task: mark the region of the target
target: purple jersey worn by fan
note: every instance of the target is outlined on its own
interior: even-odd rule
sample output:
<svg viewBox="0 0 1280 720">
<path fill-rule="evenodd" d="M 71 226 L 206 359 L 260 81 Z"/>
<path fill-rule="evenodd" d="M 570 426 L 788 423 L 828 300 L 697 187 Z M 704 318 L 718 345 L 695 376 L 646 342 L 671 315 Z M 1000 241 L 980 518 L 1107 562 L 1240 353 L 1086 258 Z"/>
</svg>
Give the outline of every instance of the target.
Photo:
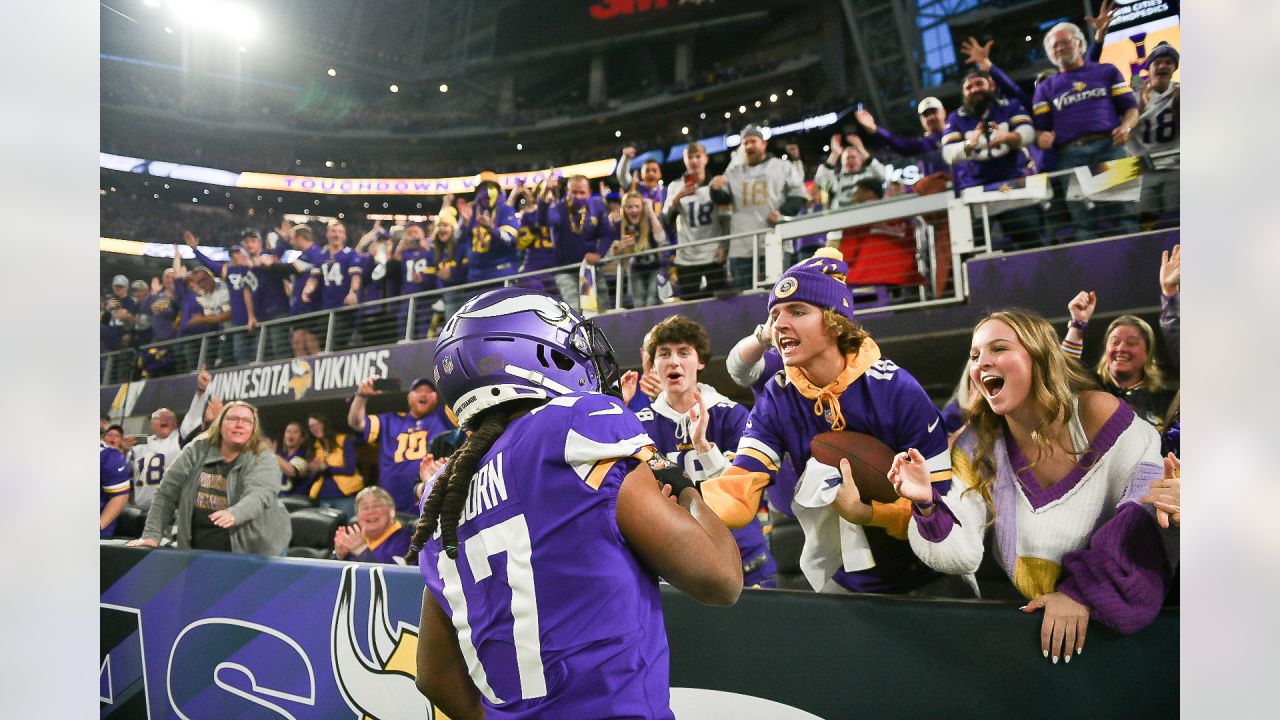
<svg viewBox="0 0 1280 720">
<path fill-rule="evenodd" d="M 500 194 L 496 203 L 490 208 L 485 207 L 491 200 L 487 197 L 480 198 L 474 206 L 472 218 L 464 224 L 459 244 L 467 248 L 469 275 L 473 281 L 514 274 L 517 261 L 516 239 L 518 227 L 514 209 L 503 201 Z M 491 219 L 491 229 L 480 225 L 478 220 L 482 213 Z"/>
<path fill-rule="evenodd" d="M 408 295 L 436 288 L 436 270 L 433 250 L 429 249 L 414 248 L 403 251 L 401 255 L 403 271 L 400 294 Z"/>
<path fill-rule="evenodd" d="M 783 455 L 773 482 L 766 489 L 766 494 L 774 509 L 791 517 L 795 516 L 790 504 L 798 481 L 798 476 L 789 455 Z M 762 356 L 763 370 L 760 375 L 750 387 L 753 395 L 753 404 L 759 402 L 769 380 L 782 371 L 784 366 L 779 352 L 770 346 Z"/>
<path fill-rule="evenodd" d="M 418 419 L 405 412 L 385 413 L 367 416 L 361 439 L 364 443 L 379 445 L 379 483 L 394 499 L 396 512 L 418 513 L 418 501 L 413 491 L 419 479 L 418 471 L 422 459 L 429 453 L 430 440 L 455 428 L 442 406 Z"/>
<path fill-rule="evenodd" d="M 359 254 L 349 247 L 343 247 L 335 254 L 326 248 L 323 252 L 324 261 L 320 265 L 320 281 L 322 286 L 321 309 L 343 308 L 344 300 L 351 290 L 352 276 L 362 273 Z"/>
<path fill-rule="evenodd" d="M 957 161 L 953 167 L 954 186 L 957 193 L 967 187 L 1003 182 L 1026 176 L 1035 172 L 1029 156 L 1021 148 L 1014 150 L 1002 143 L 993 149 L 982 142 L 970 160 Z M 994 132 L 982 134 L 985 139 L 996 131 L 1014 132 L 1020 127 L 1031 125 L 1031 118 L 1017 100 L 995 98 L 982 116 L 975 115 L 968 106 L 962 106 L 948 116 L 941 143 L 944 147 L 964 143 L 968 134 L 978 128 L 988 129 L 994 126 Z"/>
<path fill-rule="evenodd" d="M 160 342 L 174 339 L 177 333 L 176 323 L 177 317 L 177 307 L 166 291 L 150 295 L 142 304 L 142 312 L 152 316 L 153 342 Z"/>
<path fill-rule="evenodd" d="M 308 277 L 315 275 L 319 281 L 320 267 L 327 258 L 325 251 L 319 246 L 314 244 L 299 255 L 291 264 L 296 273 L 293 282 L 292 294 L 290 302 L 290 314 L 295 315 L 307 313 L 321 309 L 320 303 L 321 293 L 313 290 L 309 301 L 304 301 L 302 297 Z"/>
<path fill-rule="evenodd" d="M 225 282 L 227 286 L 231 311 L 232 326 L 244 326 L 248 321 L 248 312 L 243 291 L 247 286 L 252 293 L 257 284 L 256 278 L 249 267 L 235 265 L 231 263 L 218 261 L 208 257 L 197 247 L 194 252 L 197 260 Z"/>
<path fill-rule="evenodd" d="M 691 437 L 691 421 L 688 413 L 679 413 L 668 404 L 666 392 L 660 393 L 649 408 L 637 412 L 637 416 L 662 456 L 685 471 L 692 480 L 698 482 L 721 473 L 732 459 L 747 422 L 749 411 L 743 406 L 721 395 L 711 385 L 698 384 L 709 415 L 707 439 L 714 446 L 707 454 L 700 454 L 695 450 Z M 763 534 L 759 516 L 750 523 L 731 532 L 741 553 L 745 587 L 776 587 L 776 565 Z"/>
<path fill-rule="evenodd" d="M 1037 131 L 1054 131 L 1054 148 L 1058 150 L 1078 139 L 1089 136 L 1108 134 L 1118 125 L 1123 114 L 1137 105 L 1133 92 L 1117 68 L 1110 64 L 1086 62 L 1080 68 L 1061 72 L 1042 81 L 1035 91 L 1033 102 L 1033 119 Z"/>
<path fill-rule="evenodd" d="M 280 496 L 293 495 L 308 497 L 313 480 L 311 474 L 305 470 L 307 458 L 307 448 L 303 445 L 293 451 L 289 451 L 281 445 L 275 453 L 286 462 L 298 467 L 302 474 L 296 479 L 282 473 Z"/>
<path fill-rule="evenodd" d="M 517 237 L 517 248 L 523 252 L 523 259 L 518 271 L 522 273 L 554 267 L 556 263 L 556 251 L 552 240 L 550 228 L 539 224 L 537 211 L 532 205 L 520 215 L 520 227 Z M 527 277 L 518 281 L 519 286 L 546 292 L 554 296 L 557 292 L 553 277 L 549 275 Z"/>
<path fill-rule="evenodd" d="M 100 513 L 112 498 L 129 493 L 131 488 L 131 480 L 128 462 L 120 451 L 104 443 L 100 443 Z M 116 523 L 115 519 L 106 527 L 100 530 L 100 539 L 107 539 L 113 536 Z"/>
<path fill-rule="evenodd" d="M 927 460 L 930 471 L 949 477 L 950 463 L 946 432 L 938 410 L 912 375 L 889 360 L 879 356 L 878 347 L 868 338 L 860 351 L 870 363 L 862 374 L 847 368 L 844 376 L 847 384 L 838 397 L 839 414 L 845 422 L 844 430 L 869 434 L 899 453 L 915 447 Z M 783 453 L 789 454 L 796 467 L 807 467 L 811 456 L 810 442 L 818 433 L 831 431 L 837 416 L 831 407 L 820 413 L 815 412 L 815 400 L 803 397 L 785 370 L 769 377 L 755 406 L 732 463 L 733 467 L 775 478 Z M 841 566 L 831 579 L 846 589 L 856 592 L 902 593 L 913 590 L 937 578 L 937 574 L 916 558 L 905 538 L 892 537 L 883 527 L 862 526 L 875 565 L 852 573 Z"/>
<path fill-rule="evenodd" d="M 404 564 L 403 559 L 407 553 L 410 546 L 412 535 L 412 530 L 403 526 L 399 521 L 393 521 L 392 525 L 387 529 L 381 537 L 366 542 L 366 549 L 360 552 L 349 555 L 346 559 L 352 561 L 372 563 L 395 564 Z"/>
<path fill-rule="evenodd" d="M 640 422 L 614 398 L 594 393 L 574 393 L 554 399 L 513 421 L 478 464 L 458 529 L 457 561 L 444 554 L 439 532 L 424 545 L 419 564 L 429 592 L 451 618 L 472 680 L 480 690 L 487 718 L 674 718 L 669 708 L 669 655 L 657 578 L 632 551 L 617 526 L 615 504 L 623 477 L 654 452 Z"/>
<path fill-rule="evenodd" d="M 537 224 L 550 229 L 555 249 L 556 265 L 567 265 L 581 262 L 587 253 L 597 253 L 603 255 L 608 248 L 608 230 L 610 223 L 608 212 L 600 198 L 591 195 L 583 206 L 574 206 L 564 201 L 549 205 L 543 202 L 538 205 Z"/>
</svg>

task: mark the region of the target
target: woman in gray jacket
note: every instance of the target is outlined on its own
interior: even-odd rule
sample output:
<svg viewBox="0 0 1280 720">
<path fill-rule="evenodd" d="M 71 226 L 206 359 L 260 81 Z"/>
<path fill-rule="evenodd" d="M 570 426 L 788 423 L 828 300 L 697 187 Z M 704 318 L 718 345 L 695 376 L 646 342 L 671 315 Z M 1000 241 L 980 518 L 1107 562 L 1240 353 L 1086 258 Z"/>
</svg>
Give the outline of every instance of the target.
<svg viewBox="0 0 1280 720">
<path fill-rule="evenodd" d="M 155 547 L 169 523 L 176 517 L 178 548 L 216 550 L 265 555 L 282 555 L 287 548 L 291 537 L 291 527 L 286 508 L 278 501 L 279 471 L 272 450 L 262 441 L 257 410 L 251 405 L 241 401 L 227 403 L 209 429 L 186 446 L 167 469 L 157 490 L 141 538 L 127 545 Z"/>
</svg>

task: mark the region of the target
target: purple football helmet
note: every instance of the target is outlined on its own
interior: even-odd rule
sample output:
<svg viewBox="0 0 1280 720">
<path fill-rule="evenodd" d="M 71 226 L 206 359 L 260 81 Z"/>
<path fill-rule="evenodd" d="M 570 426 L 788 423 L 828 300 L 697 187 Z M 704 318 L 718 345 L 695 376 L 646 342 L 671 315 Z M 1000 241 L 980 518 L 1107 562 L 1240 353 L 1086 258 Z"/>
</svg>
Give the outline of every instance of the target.
<svg viewBox="0 0 1280 720">
<path fill-rule="evenodd" d="M 580 391 L 604 392 L 621 398 L 619 369 L 611 345 L 600 330 L 563 303 L 542 292 L 517 288 L 502 288 L 483 293 L 466 302 L 445 325 L 436 343 L 432 376 L 441 395 L 464 427 L 480 412 L 501 403 L 519 399 L 546 399 Z"/>
</svg>

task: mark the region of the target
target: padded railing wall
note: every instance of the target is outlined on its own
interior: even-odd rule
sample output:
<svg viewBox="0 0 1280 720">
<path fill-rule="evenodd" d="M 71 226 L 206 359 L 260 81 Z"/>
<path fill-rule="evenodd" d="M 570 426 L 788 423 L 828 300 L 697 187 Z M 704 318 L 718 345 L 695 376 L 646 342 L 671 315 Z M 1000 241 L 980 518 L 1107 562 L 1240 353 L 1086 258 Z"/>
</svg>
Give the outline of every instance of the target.
<svg viewBox="0 0 1280 720">
<path fill-rule="evenodd" d="M 1040 615 L 1023 615 L 1015 604 L 901 599 L 883 596 L 826 596 L 790 591 L 747 590 L 731 609 L 703 607 L 668 587 L 663 590 L 673 685 L 763 698 L 825 718 L 1095 718 L 1174 717 L 1178 713 L 1179 616 L 1167 608 L 1150 627 L 1126 637 L 1090 624 L 1085 652 L 1068 665 L 1042 659 L 1038 646 Z M 141 550 L 101 546 L 101 694 L 103 718 L 184 717 L 426 718 L 431 716 L 412 682 L 423 583 L 415 568 L 170 550 Z M 776 708 L 763 717 L 788 718 Z M 693 692 L 674 691 L 677 701 Z"/>
</svg>

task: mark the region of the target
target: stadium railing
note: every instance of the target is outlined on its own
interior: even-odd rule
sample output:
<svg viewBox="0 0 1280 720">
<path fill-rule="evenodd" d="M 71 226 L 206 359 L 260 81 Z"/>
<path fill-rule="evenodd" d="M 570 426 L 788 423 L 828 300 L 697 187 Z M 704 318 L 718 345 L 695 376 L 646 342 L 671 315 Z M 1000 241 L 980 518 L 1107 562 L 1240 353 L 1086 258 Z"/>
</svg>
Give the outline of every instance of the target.
<svg viewBox="0 0 1280 720">
<path fill-rule="evenodd" d="M 752 263 L 750 289 L 740 292 L 766 292 L 794 257 L 787 248 L 798 238 L 826 234 L 828 244 L 836 245 L 846 230 L 896 221 L 914 235 L 916 270 L 923 282 L 902 286 L 854 286 L 855 314 L 904 310 L 964 302 L 968 294 L 960 264 L 967 257 L 1012 249 L 993 223 L 1005 212 L 1028 206 L 1040 208 L 1039 243 L 1056 245 L 1061 229 L 1072 224 L 1069 217 L 1059 218 L 1045 208 L 1055 203 L 1053 183 L 1069 181 L 1074 169 L 1033 176 L 1004 191 L 908 195 L 785 219 L 772 228 L 720 236 L 682 246 L 703 246 L 750 238 Z M 541 281 L 548 291 L 554 291 L 554 274 L 580 272 L 579 262 L 355 305 L 261 322 L 253 335 L 243 327 L 102 354 L 101 381 L 104 386 L 138 378 L 137 359 L 150 348 L 166 348 L 174 358 L 172 373 L 192 372 L 201 366 L 224 368 L 294 357 L 290 328 L 301 325 L 325 329 L 318 339 L 321 353 L 434 338 L 440 326 L 445 305 L 459 306 L 467 299 L 486 290 Z M 657 255 L 672 257 L 679 246 L 670 245 L 624 255 L 606 256 L 595 270 L 606 277 L 612 308 L 603 312 L 626 312 L 627 267 L 632 259 Z M 1085 203 L 1130 202 L 1134 194 L 1103 191 Z M 1104 228 L 1100 237 L 1129 234 L 1123 227 Z M 1177 217 L 1165 219 L 1164 228 L 1176 226 Z"/>
</svg>

